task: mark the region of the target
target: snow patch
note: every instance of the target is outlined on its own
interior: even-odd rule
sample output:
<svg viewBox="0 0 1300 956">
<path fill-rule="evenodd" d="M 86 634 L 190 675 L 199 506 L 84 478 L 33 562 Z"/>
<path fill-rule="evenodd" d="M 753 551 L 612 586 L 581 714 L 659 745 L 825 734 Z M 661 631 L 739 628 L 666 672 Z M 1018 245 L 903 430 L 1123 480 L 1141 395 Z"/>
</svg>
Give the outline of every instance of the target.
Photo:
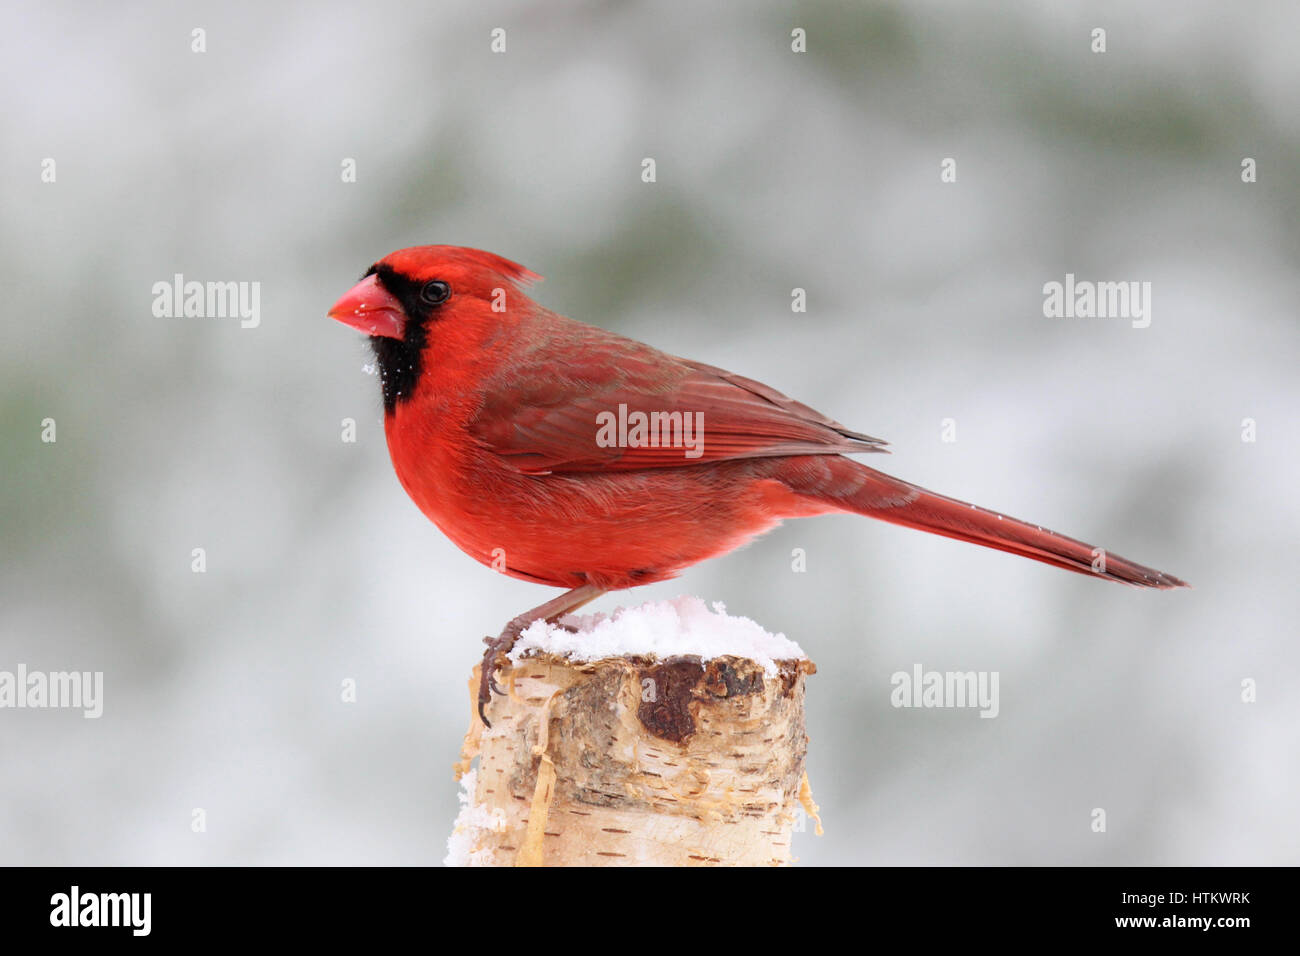
<svg viewBox="0 0 1300 956">
<path fill-rule="evenodd" d="M 701 598 L 684 596 L 668 601 L 649 602 L 633 608 L 619 608 L 611 615 L 569 615 L 561 622 L 576 629 L 576 633 L 538 620 L 525 629 L 509 656 L 512 663 L 536 654 L 548 654 L 576 661 L 592 661 L 614 657 L 634 656 L 661 659 L 676 656 L 694 655 L 706 660 L 729 655 L 759 663 L 769 677 L 776 675 L 779 661 L 807 659 L 800 647 L 783 634 L 772 634 L 750 619 L 728 615 L 722 602 L 715 602 L 710 609 Z"/>
<path fill-rule="evenodd" d="M 477 770 L 470 770 L 462 776 L 459 797 L 461 807 L 447 844 L 448 853 L 444 861 L 444 866 L 455 867 L 488 866 L 492 863 L 490 850 L 474 850 L 481 831 L 503 832 L 508 825 L 503 813 L 499 810 L 493 811 L 473 803 L 475 793 Z"/>
</svg>

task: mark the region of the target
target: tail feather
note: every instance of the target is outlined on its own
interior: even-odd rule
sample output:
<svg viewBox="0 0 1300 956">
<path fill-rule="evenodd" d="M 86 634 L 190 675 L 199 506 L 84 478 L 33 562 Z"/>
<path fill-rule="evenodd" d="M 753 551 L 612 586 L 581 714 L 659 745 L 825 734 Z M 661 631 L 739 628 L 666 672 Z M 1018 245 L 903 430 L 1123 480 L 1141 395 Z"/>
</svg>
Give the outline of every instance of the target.
<svg viewBox="0 0 1300 956">
<path fill-rule="evenodd" d="M 832 482 L 818 481 L 817 497 L 824 501 L 833 498 L 849 511 L 893 523 L 1015 554 L 1081 574 L 1109 579 L 1142 588 L 1168 589 L 1188 586 L 1185 582 L 1173 576 L 1056 532 L 912 485 L 845 458 L 830 459 Z"/>
</svg>

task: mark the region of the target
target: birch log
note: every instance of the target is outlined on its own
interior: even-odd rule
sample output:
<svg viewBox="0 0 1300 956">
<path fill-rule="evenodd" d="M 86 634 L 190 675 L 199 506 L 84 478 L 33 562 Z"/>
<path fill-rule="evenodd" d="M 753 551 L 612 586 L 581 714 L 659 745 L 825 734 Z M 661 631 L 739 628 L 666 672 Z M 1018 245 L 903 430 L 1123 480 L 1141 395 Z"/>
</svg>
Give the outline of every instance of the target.
<svg viewBox="0 0 1300 956">
<path fill-rule="evenodd" d="M 805 772 L 807 740 L 804 715 L 805 676 L 816 671 L 808 659 L 777 661 L 774 675 L 755 661 L 739 657 L 619 657 L 577 662 L 553 653 L 524 659 L 499 673 L 508 696 L 495 698 L 487 713 L 492 726 L 485 729 L 474 708 L 459 770 L 467 794 L 451 840 L 449 864 L 579 866 L 624 865 L 711 866 L 785 865 L 791 863 L 791 837 L 801 808 L 817 819 Z M 471 706 L 478 683 L 477 672 L 469 684 Z M 476 754 L 479 768 L 468 770 Z"/>
</svg>

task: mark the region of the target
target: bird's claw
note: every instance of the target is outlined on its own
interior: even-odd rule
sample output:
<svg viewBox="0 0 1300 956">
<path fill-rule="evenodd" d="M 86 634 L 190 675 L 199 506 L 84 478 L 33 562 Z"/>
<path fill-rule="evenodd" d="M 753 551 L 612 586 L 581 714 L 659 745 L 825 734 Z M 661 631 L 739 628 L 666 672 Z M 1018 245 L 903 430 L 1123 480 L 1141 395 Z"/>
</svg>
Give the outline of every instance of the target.
<svg viewBox="0 0 1300 956">
<path fill-rule="evenodd" d="M 497 637 L 484 637 L 484 642 L 487 646 L 482 659 L 477 703 L 479 716 L 484 726 L 490 728 L 491 724 L 485 713 L 494 693 L 505 697 L 507 692 L 500 687 L 496 680 L 496 671 L 506 660 L 506 655 L 510 652 L 525 629 L 536 620 L 541 620 L 572 633 L 579 633 L 578 628 L 568 624 L 561 623 L 560 618 L 592 600 L 602 592 L 589 585 L 585 585 L 571 591 L 557 599 L 518 616 L 509 622 Z"/>
<path fill-rule="evenodd" d="M 522 628 L 517 621 L 513 621 L 496 637 L 484 637 L 484 643 L 488 645 L 483 656 L 480 672 L 480 684 L 478 696 L 478 713 L 485 727 L 491 728 L 491 722 L 486 718 L 485 709 L 490 702 L 493 694 L 505 696 L 507 692 L 497 683 L 496 674 L 498 668 L 517 640 Z"/>
</svg>

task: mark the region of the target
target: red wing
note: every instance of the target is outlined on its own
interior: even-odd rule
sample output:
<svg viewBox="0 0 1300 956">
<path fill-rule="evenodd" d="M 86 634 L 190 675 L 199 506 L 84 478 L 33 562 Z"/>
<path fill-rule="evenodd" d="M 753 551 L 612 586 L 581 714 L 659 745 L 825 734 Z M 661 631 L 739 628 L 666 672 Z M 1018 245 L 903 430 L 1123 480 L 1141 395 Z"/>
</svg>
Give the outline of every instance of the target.
<svg viewBox="0 0 1300 956">
<path fill-rule="evenodd" d="M 674 357 L 616 335 L 574 323 L 582 332 L 574 334 L 566 327 L 526 362 L 504 371 L 469 428 L 474 436 L 523 473 L 616 471 L 683 466 L 720 460 L 811 454 L 840 454 L 884 451 L 885 442 L 854 431 L 760 383 L 717 368 Z"/>
</svg>

